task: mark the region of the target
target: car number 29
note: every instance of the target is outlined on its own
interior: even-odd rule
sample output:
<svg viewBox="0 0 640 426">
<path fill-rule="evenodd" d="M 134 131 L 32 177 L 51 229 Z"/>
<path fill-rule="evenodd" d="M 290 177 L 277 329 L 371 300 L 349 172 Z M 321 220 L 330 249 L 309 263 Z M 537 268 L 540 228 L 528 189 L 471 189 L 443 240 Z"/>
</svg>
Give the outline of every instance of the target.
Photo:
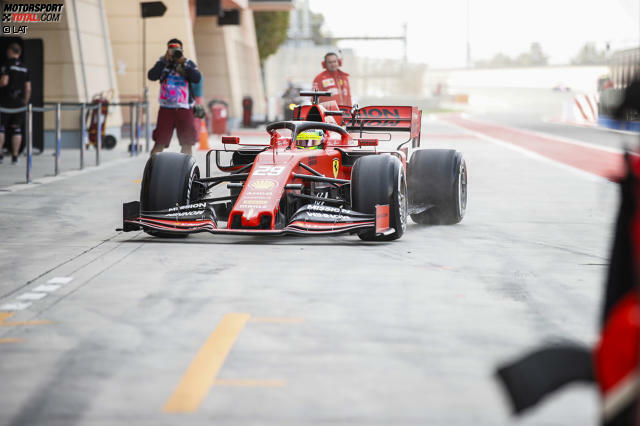
<svg viewBox="0 0 640 426">
<path fill-rule="evenodd" d="M 280 175 L 283 171 L 285 167 L 283 166 L 258 166 L 256 170 L 253 173 L 254 176 L 275 176 Z"/>
</svg>

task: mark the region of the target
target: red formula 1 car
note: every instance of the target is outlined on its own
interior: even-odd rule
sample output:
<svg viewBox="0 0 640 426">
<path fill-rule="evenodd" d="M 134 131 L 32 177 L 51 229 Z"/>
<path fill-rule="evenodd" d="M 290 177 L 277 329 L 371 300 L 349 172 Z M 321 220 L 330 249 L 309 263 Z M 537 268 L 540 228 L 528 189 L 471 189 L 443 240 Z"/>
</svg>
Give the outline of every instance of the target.
<svg viewBox="0 0 640 426">
<path fill-rule="evenodd" d="M 206 157 L 206 176 L 202 176 L 192 156 L 176 153 L 161 153 L 149 158 L 144 171 L 140 200 L 123 204 L 123 231 L 143 230 L 151 235 L 167 237 L 199 232 L 252 235 L 302 234 L 306 235 L 357 234 L 362 240 L 392 240 L 402 237 L 409 215 L 420 224 L 453 224 L 461 221 L 465 213 L 467 193 L 467 169 L 461 153 L 454 150 L 420 149 L 421 111 L 413 106 L 372 106 L 340 109 L 334 102 L 318 104 L 318 96 L 329 96 L 324 92 L 302 92 L 301 96 L 312 96 L 312 105 L 296 106 L 293 121 L 273 122 L 266 127 L 269 137 L 263 144 L 242 143 L 239 137 L 222 137 L 223 148 L 210 150 Z M 378 147 L 380 139 L 362 138 L 363 134 L 399 132 L 409 133 L 409 138 L 393 150 L 383 150 Z M 210 172 L 211 155 L 215 153 L 216 166 L 225 174 L 214 176 Z M 218 185 L 227 185 L 229 195 L 211 196 Z"/>
</svg>

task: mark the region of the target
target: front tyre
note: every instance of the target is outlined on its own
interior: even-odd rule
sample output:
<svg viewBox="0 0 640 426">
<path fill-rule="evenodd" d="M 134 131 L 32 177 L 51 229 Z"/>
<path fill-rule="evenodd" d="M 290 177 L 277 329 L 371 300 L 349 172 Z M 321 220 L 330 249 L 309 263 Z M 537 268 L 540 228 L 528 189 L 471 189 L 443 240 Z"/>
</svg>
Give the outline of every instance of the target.
<svg viewBox="0 0 640 426">
<path fill-rule="evenodd" d="M 192 156 L 179 153 L 167 152 L 157 154 L 149 158 L 145 167 L 142 181 L 140 198 L 142 211 L 151 211 L 162 210 L 181 205 L 187 205 L 198 200 L 200 195 L 193 182 L 199 178 L 199 170 Z M 148 229 L 147 233 L 154 236 L 169 237 L 183 236 L 185 234 L 178 234 Z"/>
<path fill-rule="evenodd" d="M 352 208 L 356 211 L 375 215 L 375 205 L 389 205 L 390 211 L 390 227 L 394 228 L 394 232 L 389 235 L 376 235 L 374 230 L 364 231 L 358 234 L 361 239 L 367 241 L 388 241 L 400 238 L 406 229 L 407 217 L 407 188 L 403 165 L 397 157 L 390 155 L 372 155 L 359 158 L 353 166 L 351 177 L 351 192 Z"/>
</svg>

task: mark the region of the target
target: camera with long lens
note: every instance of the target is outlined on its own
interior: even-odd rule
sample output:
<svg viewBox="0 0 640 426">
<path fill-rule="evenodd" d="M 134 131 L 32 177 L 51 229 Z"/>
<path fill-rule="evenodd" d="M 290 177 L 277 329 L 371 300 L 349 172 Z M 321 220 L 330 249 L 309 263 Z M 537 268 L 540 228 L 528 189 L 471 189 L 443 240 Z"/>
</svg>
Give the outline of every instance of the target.
<svg viewBox="0 0 640 426">
<path fill-rule="evenodd" d="M 183 52 L 182 48 L 178 47 L 176 47 L 171 49 L 171 56 L 173 60 L 178 60 L 183 57 Z"/>
</svg>

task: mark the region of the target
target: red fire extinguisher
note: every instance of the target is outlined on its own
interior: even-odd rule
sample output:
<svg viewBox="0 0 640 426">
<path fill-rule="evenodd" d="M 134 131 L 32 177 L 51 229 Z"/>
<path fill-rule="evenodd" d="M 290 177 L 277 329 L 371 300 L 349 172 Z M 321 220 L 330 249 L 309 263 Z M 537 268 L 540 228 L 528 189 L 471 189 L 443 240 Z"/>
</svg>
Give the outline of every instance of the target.
<svg viewBox="0 0 640 426">
<path fill-rule="evenodd" d="M 106 119 L 108 112 L 110 99 L 112 98 L 113 93 L 111 90 L 107 92 L 100 92 L 92 98 L 92 104 L 100 104 L 102 123 L 100 131 L 102 136 L 102 148 L 111 149 L 116 146 L 117 140 L 113 135 L 105 135 L 106 123 Z M 88 125 L 89 141 L 88 146 L 96 146 L 97 142 L 98 122 L 98 111 L 97 108 L 87 112 Z"/>
</svg>

